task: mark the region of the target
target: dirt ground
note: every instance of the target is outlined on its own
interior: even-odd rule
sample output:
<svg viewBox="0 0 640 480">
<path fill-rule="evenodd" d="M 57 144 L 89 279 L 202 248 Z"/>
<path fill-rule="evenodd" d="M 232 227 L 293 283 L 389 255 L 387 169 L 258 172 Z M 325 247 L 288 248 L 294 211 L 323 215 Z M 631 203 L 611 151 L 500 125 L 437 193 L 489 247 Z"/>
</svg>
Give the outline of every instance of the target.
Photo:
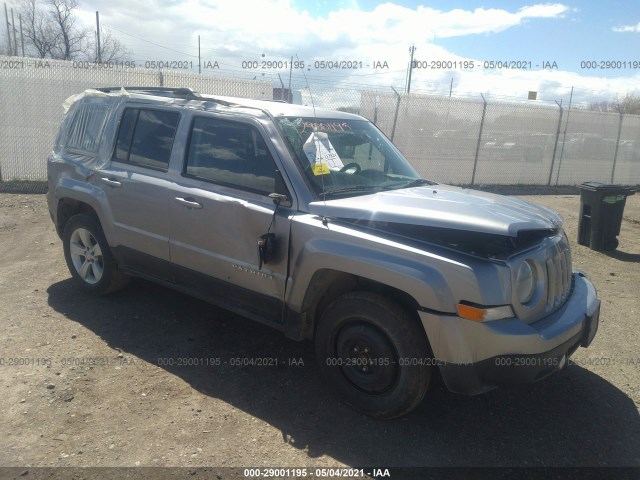
<svg viewBox="0 0 640 480">
<path fill-rule="evenodd" d="M 323 384 L 315 365 L 311 344 L 289 341 L 280 333 L 200 301 L 143 281 L 134 281 L 127 289 L 107 297 L 95 298 L 79 292 L 73 286 L 43 195 L 0 194 L 0 466 L 25 468 L 66 466 L 297 467 L 363 466 L 640 466 L 640 299 L 640 194 L 628 199 L 617 252 L 598 253 L 576 244 L 579 201 L 578 195 L 522 197 L 561 212 L 573 249 L 574 266 L 588 272 L 602 300 L 601 325 L 591 348 L 578 350 L 567 368 L 540 383 L 498 390 L 472 398 L 449 393 L 437 377 L 423 405 L 406 417 L 391 421 L 375 421 L 359 414 L 337 401 Z M 276 357 L 276 367 L 236 366 L 233 359 L 242 357 Z"/>
</svg>

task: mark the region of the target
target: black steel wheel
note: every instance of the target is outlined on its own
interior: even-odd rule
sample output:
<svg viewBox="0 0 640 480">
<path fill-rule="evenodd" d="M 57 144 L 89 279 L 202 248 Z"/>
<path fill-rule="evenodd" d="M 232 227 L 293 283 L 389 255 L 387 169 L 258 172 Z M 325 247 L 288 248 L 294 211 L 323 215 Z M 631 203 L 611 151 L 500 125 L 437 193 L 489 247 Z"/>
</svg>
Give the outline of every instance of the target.
<svg viewBox="0 0 640 480">
<path fill-rule="evenodd" d="M 380 295 L 369 292 L 354 292 L 339 297 L 325 309 L 319 321 L 315 336 L 316 354 L 323 376 L 341 399 L 347 404 L 368 415 L 379 418 L 394 418 L 409 412 L 421 402 L 428 388 L 432 369 L 428 344 L 419 322 L 400 306 Z"/>
</svg>

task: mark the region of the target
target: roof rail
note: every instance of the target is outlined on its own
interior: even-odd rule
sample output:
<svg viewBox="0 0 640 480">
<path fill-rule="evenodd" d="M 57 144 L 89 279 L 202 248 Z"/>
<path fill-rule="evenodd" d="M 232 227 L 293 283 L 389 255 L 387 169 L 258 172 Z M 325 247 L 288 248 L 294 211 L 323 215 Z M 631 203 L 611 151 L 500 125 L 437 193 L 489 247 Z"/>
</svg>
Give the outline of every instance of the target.
<svg viewBox="0 0 640 480">
<path fill-rule="evenodd" d="M 134 91 L 137 93 L 147 94 L 161 96 L 165 96 L 175 98 L 182 98 L 188 100 L 203 100 L 203 97 L 198 93 L 189 88 L 181 87 L 183 88 L 153 87 L 144 87 L 140 86 L 136 87 L 128 86 L 119 86 L 115 87 L 100 87 L 96 89 L 106 93 L 118 91 L 123 88 L 128 91 Z"/>
</svg>

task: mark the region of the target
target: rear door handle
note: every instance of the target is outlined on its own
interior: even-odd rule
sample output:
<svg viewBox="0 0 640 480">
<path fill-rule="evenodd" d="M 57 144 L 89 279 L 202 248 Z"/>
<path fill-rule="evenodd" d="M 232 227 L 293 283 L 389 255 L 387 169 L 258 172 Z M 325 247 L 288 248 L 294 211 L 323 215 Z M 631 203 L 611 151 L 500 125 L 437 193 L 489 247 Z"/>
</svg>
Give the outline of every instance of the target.
<svg viewBox="0 0 640 480">
<path fill-rule="evenodd" d="M 202 209 L 203 205 L 194 199 L 190 197 L 185 198 L 179 197 L 175 197 L 175 201 L 181 205 L 182 205 L 188 208 L 198 209 Z"/>
<path fill-rule="evenodd" d="M 118 181 L 106 177 L 102 177 L 101 180 L 103 183 L 112 187 L 121 187 L 122 185 L 122 183 Z"/>
</svg>

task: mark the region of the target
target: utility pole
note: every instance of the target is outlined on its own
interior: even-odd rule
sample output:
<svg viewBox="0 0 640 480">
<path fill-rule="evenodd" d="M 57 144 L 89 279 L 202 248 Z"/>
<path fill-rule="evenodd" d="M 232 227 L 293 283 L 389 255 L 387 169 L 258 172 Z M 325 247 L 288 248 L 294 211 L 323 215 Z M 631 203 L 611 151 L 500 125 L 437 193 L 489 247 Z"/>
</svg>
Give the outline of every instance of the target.
<svg viewBox="0 0 640 480">
<path fill-rule="evenodd" d="M 100 32 L 99 17 L 99 13 L 100 12 L 96 11 L 96 28 L 97 50 L 97 60 L 98 64 L 101 64 L 101 51 Z"/>
<path fill-rule="evenodd" d="M 451 80 L 450 87 L 449 98 L 451 98 L 452 94 L 453 78 L 453 76 Z"/>
<path fill-rule="evenodd" d="M 16 35 L 16 30 L 13 7 L 12 9 L 11 7 L 12 24 L 13 34 L 14 52 L 14 56 L 18 56 L 18 51 Z"/>
<path fill-rule="evenodd" d="M 200 35 L 198 35 L 198 73 L 201 74 L 201 50 Z"/>
<path fill-rule="evenodd" d="M 10 30 L 10 25 L 8 19 L 8 15 L 6 3 L 4 5 L 5 15 L 6 27 L 7 31 L 8 43 L 7 45 L 8 49 L 7 51 L 8 55 L 11 55 L 13 50 L 12 48 L 12 44 Z"/>
<path fill-rule="evenodd" d="M 416 49 L 415 46 L 412 45 L 409 50 L 410 54 L 410 60 L 409 71 L 407 88 L 406 93 L 410 93 L 411 83 L 412 74 L 413 64 L 414 53 Z"/>
<path fill-rule="evenodd" d="M 24 48 L 24 42 L 23 31 L 21 15 L 20 13 L 19 17 L 20 31 L 21 43 L 22 57 L 26 56 L 25 55 Z"/>
</svg>

